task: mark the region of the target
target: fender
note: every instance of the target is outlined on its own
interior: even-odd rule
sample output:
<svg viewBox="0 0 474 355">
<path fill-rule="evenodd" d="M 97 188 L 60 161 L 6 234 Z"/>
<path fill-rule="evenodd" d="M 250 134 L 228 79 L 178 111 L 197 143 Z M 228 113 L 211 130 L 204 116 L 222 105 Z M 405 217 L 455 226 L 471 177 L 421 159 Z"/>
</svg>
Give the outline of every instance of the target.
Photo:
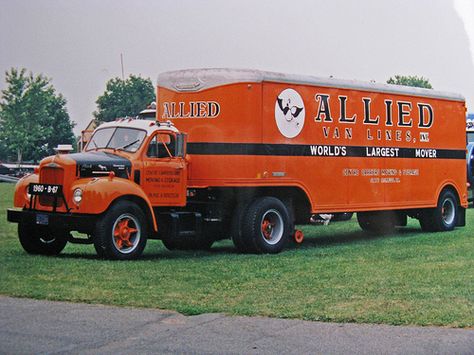
<svg viewBox="0 0 474 355">
<path fill-rule="evenodd" d="M 439 185 L 436 196 L 436 200 L 433 207 L 437 207 L 436 206 L 438 202 L 438 199 L 442 191 L 446 188 L 450 188 L 454 190 L 454 191 L 457 195 L 459 199 L 459 203 L 461 207 L 466 208 L 468 207 L 467 202 L 467 195 L 461 193 L 462 189 L 455 182 L 451 180 L 445 180 Z"/>
<path fill-rule="evenodd" d="M 27 193 L 28 187 L 30 183 L 39 183 L 39 178 L 38 174 L 34 173 L 35 174 L 30 174 L 23 177 L 16 183 L 14 195 L 14 206 L 21 208 L 27 207 L 29 203 L 29 199 Z"/>
<path fill-rule="evenodd" d="M 106 211 L 114 201 L 121 197 L 130 196 L 135 196 L 144 201 L 148 207 L 149 212 L 152 218 L 154 231 L 158 231 L 154 212 L 151 204 L 145 193 L 139 185 L 127 179 L 112 177 L 101 177 L 103 178 L 85 179 L 78 179 L 71 187 L 71 191 L 80 188 L 83 190 L 83 198 L 79 205 L 75 204 L 71 201 L 71 212 L 85 214 L 100 214 Z"/>
</svg>

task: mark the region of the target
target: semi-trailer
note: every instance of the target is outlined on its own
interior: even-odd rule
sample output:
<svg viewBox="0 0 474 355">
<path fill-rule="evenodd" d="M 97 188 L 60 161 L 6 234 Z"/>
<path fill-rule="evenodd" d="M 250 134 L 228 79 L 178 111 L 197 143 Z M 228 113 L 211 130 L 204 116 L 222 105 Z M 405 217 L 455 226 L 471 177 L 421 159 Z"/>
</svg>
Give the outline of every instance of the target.
<svg viewBox="0 0 474 355">
<path fill-rule="evenodd" d="M 230 237 L 241 252 L 279 253 L 292 237 L 300 241 L 303 237 L 294 225 L 309 223 L 311 214 L 357 212 L 357 219 L 362 229 L 372 232 L 390 231 L 396 226 L 406 225 L 408 217 L 417 218 L 424 231 L 448 231 L 465 224 L 467 201 L 466 176 L 465 102 L 463 96 L 426 89 L 250 70 L 222 69 L 196 69 L 163 73 L 158 77 L 156 121 L 126 119 L 103 124 L 97 128 L 83 153 L 51 156 L 42 160 L 37 172 L 24 178 L 17 184 L 13 209 L 8 209 L 8 220 L 18 223 L 19 240 L 29 253 L 58 254 L 68 242 L 92 243 L 99 255 L 110 258 L 129 259 L 139 257 L 148 239 L 161 239 L 168 249 L 208 248 L 216 240 Z M 86 238 L 72 237 L 71 230 L 85 233 Z"/>
</svg>

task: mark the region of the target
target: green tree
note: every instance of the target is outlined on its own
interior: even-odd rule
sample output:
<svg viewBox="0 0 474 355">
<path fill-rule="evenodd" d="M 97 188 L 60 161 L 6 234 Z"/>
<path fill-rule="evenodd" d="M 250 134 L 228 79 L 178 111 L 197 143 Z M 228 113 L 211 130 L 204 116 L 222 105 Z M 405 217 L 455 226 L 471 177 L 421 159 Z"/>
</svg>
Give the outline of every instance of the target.
<svg viewBox="0 0 474 355">
<path fill-rule="evenodd" d="M 66 100 L 62 95 L 57 93 L 51 83 L 51 79 L 41 75 L 28 74 L 25 68 L 19 69 L 13 68 L 5 73 L 5 80 L 8 87 L 2 91 L 0 102 L 0 148 L 0 152 L 5 155 L 1 159 L 15 158 L 19 164 L 24 160 L 38 160 L 47 155 L 54 154 L 54 149 L 59 143 L 68 144 L 74 144 L 73 124 L 70 120 L 66 107 Z"/>
<path fill-rule="evenodd" d="M 429 79 L 422 77 L 415 76 L 411 76 L 395 75 L 394 78 L 390 77 L 387 81 L 388 84 L 404 85 L 405 86 L 418 87 L 422 88 L 433 89 L 432 85 L 430 84 Z"/>
<path fill-rule="evenodd" d="M 108 81 L 106 85 L 106 89 L 103 95 L 99 96 L 96 102 L 98 109 L 93 113 L 96 119 L 103 122 L 112 121 L 119 117 L 134 116 L 147 107 L 151 102 L 155 100 L 155 91 L 152 83 L 149 78 L 145 79 L 131 74 L 125 81 L 119 78 L 114 78 Z"/>
</svg>

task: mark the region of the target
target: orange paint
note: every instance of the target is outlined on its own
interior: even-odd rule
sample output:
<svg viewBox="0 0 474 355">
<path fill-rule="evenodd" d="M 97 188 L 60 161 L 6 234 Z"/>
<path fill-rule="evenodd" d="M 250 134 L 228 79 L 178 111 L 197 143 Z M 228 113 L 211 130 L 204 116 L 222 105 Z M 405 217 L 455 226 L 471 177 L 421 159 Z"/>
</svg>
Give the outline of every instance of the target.
<svg viewBox="0 0 474 355">
<path fill-rule="evenodd" d="M 264 77 L 256 82 L 237 82 L 200 88 L 196 91 L 173 89 L 170 84 L 174 78 L 172 74 L 162 78 L 163 85 L 158 88 L 158 120 L 171 120 L 179 130 L 188 133 L 188 151 L 193 159 L 189 167 L 189 187 L 225 186 L 294 186 L 304 191 L 310 200 L 312 213 L 431 207 L 436 205 L 439 193 L 446 186 L 452 186 L 460 197 L 462 206 L 466 207 L 465 160 L 461 157 L 465 147 L 465 104 L 462 98 L 453 95 L 438 99 L 432 90 L 404 89 L 399 92 L 389 92 L 394 86 L 373 86 L 378 90 L 370 90 L 371 84 L 365 84 L 358 88 L 359 83 L 345 82 L 338 87 L 337 80 L 331 85 L 329 78 L 323 84 L 313 83 L 303 84 L 299 78 L 293 81 L 284 76 L 278 83 L 278 76 L 270 72 L 268 81 Z M 293 137 L 291 131 L 286 137 L 278 127 L 277 112 L 282 109 L 278 104 L 278 98 L 289 89 L 297 93 L 303 102 L 305 115 L 301 130 Z M 208 107 L 206 103 L 218 103 L 218 117 L 207 117 Z M 291 102 L 286 117 L 291 122 Z M 191 117 L 197 115 L 197 103 L 202 117 Z M 228 154 L 222 153 L 226 149 L 233 150 Z M 248 150 L 240 155 L 239 150 Z"/>
<path fill-rule="evenodd" d="M 211 69 L 171 72 L 160 75 L 157 90 L 157 122 L 128 119 L 106 123 L 97 128 L 84 151 L 78 154 L 56 155 L 42 160 L 38 172 L 22 179 L 17 184 L 14 200 L 16 211 L 9 211 L 8 217 L 11 222 L 39 224 L 60 232 L 75 230 L 91 235 L 98 251 L 103 250 L 107 257 L 132 258 L 140 255 L 147 237 L 162 239 L 169 249 L 207 247 L 216 240 L 231 236 L 238 249 L 247 252 L 279 252 L 291 235 L 298 244 L 305 238 L 302 232 L 293 230 L 296 223 L 309 223 L 310 215 L 320 213 L 358 212 L 359 223 L 364 230 L 384 229 L 387 218 L 397 225 L 403 225 L 407 216 L 419 219 L 423 230 L 449 230 L 463 224 L 467 203 L 465 145 L 465 102 L 461 96 L 431 90 L 244 70 Z M 94 239 L 97 232 L 103 238 Z"/>
</svg>

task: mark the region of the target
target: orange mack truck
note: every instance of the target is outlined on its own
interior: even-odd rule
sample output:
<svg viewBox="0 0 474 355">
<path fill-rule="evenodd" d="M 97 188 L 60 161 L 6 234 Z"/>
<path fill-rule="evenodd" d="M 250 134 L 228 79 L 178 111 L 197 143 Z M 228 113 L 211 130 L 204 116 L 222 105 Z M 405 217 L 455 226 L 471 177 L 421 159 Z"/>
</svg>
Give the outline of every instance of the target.
<svg viewBox="0 0 474 355">
<path fill-rule="evenodd" d="M 15 189 L 14 208 L 8 210 L 7 220 L 18 223 L 19 240 L 27 253 L 56 254 L 69 242 L 93 244 L 99 256 L 115 259 L 133 259 L 141 254 L 148 239 L 161 239 L 168 249 L 208 249 L 215 240 L 231 238 L 239 251 L 257 253 L 279 253 L 291 238 L 301 243 L 303 236 L 294 225 L 309 223 L 312 214 L 355 212 L 361 229 L 372 232 L 391 231 L 396 226 L 405 226 L 408 217 L 418 219 L 423 231 L 449 231 L 464 224 L 467 201 L 466 175 L 465 100 L 459 95 L 418 88 L 274 73 L 254 70 L 212 69 L 197 69 L 163 73 L 158 77 L 156 122 L 129 119 L 106 123 L 97 128 L 83 152 L 47 157 L 41 161 L 38 171 L 20 180 Z M 74 237 L 71 231 L 82 233 L 88 237 Z"/>
</svg>

